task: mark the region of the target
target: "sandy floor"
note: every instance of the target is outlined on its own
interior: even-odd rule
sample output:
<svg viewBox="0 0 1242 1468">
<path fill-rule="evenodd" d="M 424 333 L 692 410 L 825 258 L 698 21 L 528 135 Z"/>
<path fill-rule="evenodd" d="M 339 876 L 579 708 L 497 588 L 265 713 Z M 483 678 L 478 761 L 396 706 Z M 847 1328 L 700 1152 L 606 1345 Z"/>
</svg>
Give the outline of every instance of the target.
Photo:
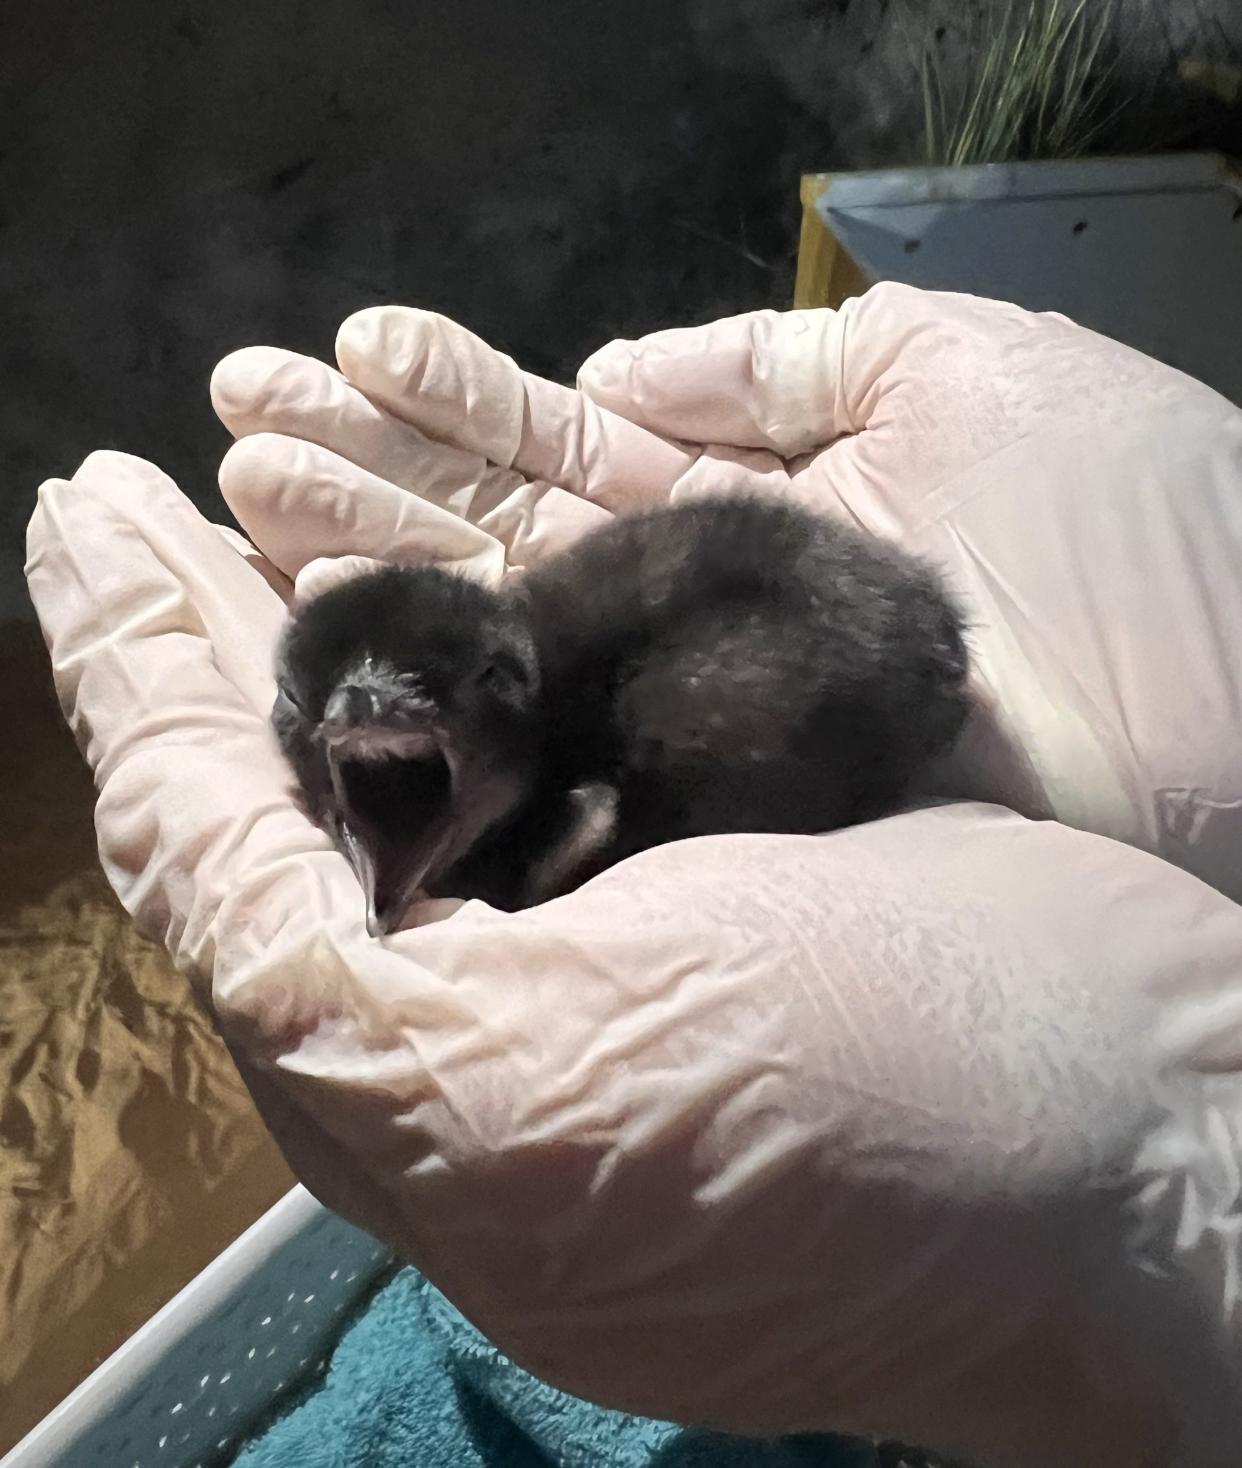
<svg viewBox="0 0 1242 1468">
<path fill-rule="evenodd" d="M 92 783 L 55 708 L 38 633 L 10 624 L 0 629 L 0 680 L 12 717 L 0 770 L 0 841 L 5 879 L 0 888 L 0 1335 L 0 1454 L 292 1184 L 287 1170 L 260 1123 L 226 1053 L 162 952 L 137 937 L 98 871 L 91 822 Z"/>
</svg>

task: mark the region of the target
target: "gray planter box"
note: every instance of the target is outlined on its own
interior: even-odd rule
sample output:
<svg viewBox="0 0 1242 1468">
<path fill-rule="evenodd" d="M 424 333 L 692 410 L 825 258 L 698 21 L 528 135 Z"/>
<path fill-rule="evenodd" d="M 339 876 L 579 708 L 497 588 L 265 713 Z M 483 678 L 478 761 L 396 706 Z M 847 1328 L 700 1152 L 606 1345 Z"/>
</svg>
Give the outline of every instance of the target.
<svg viewBox="0 0 1242 1468">
<path fill-rule="evenodd" d="M 804 220 L 797 304 L 834 304 L 871 282 L 891 279 L 930 289 L 960 291 L 1012 301 L 1029 309 L 1056 311 L 1186 371 L 1242 405 L 1242 171 L 1218 154 L 1186 154 L 1161 157 L 891 170 L 871 173 L 806 176 L 803 181 Z"/>
</svg>

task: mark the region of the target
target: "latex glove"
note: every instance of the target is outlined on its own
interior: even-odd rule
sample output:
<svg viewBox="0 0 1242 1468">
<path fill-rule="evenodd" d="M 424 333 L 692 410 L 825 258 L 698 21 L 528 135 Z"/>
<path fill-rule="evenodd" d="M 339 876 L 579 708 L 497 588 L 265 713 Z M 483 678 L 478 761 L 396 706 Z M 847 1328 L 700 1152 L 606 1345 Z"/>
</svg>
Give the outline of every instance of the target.
<svg viewBox="0 0 1242 1468">
<path fill-rule="evenodd" d="M 444 318 L 390 307 L 361 313 L 343 326 L 337 352 L 350 385 L 319 363 L 266 349 L 237 354 L 219 367 L 214 393 L 222 418 L 240 439 L 222 468 L 221 488 L 257 543 L 286 569 L 362 542 L 373 555 L 412 555 L 422 533 L 408 492 L 465 516 L 498 538 L 518 565 L 574 536 L 607 510 L 732 487 L 790 493 L 930 557 L 944 568 L 972 620 L 979 716 L 931 788 L 1061 820 L 1156 852 L 1242 900 L 1242 640 L 1223 630 L 1242 626 L 1242 414 L 1210 389 L 1065 320 L 987 301 L 881 285 L 836 312 L 765 312 L 606 347 L 583 367 L 579 383 L 594 402 L 531 377 Z"/>
<path fill-rule="evenodd" d="M 379 944 L 364 935 L 361 898 L 344 863 L 297 812 L 266 730 L 272 644 L 282 613 L 278 576 L 248 564 L 149 465 L 97 454 L 70 483 L 45 485 L 31 534 L 30 576 L 66 709 L 97 772 L 101 852 L 123 901 L 212 992 L 220 1022 L 293 1163 L 323 1199 L 402 1249 L 517 1361 L 604 1403 L 746 1431 L 817 1427 L 888 1433 L 997 1463 L 1174 1462 L 1232 1462 L 1239 1444 L 1228 1342 L 1231 1184 L 1218 1136 L 1194 1151 L 1194 1128 L 1228 1130 L 1211 1088 L 1185 1065 L 1162 1085 L 1148 1030 L 1163 1016 L 1181 1054 L 1235 977 L 1242 945 L 1237 909 L 1187 877 L 1126 848 L 976 806 L 940 807 L 822 838 L 724 837 L 646 853 L 556 904 L 509 917 L 474 906 Z M 345 496 L 317 520 L 314 497 L 296 500 L 301 523 L 335 532 L 287 560 L 289 571 L 336 546 L 372 555 L 385 546 L 349 535 L 371 511 Z M 339 401 L 314 435 L 326 442 L 349 412 Z M 1203 1272 L 1186 1277 L 1179 1262 L 1194 1247 Z"/>
</svg>

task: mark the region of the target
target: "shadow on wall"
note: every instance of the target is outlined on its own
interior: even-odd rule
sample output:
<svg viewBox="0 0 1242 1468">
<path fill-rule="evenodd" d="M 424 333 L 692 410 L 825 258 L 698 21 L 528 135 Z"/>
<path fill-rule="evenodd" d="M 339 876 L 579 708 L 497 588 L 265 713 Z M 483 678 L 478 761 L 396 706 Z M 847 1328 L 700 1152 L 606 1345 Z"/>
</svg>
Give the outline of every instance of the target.
<svg viewBox="0 0 1242 1468">
<path fill-rule="evenodd" d="M 602 340 L 790 300 L 797 235 L 797 178 L 804 169 L 906 162 L 916 149 L 920 114 L 911 71 L 911 33 L 960 16 L 961 4 L 841 0 L 645 0 L 586 8 L 577 1 L 400 0 L 177 0 L 11 0 L 0 22 L 5 122 L 0 137 L 0 375 L 5 385 L 0 456 L 5 492 L 0 617 L 27 614 L 17 563 L 35 486 L 47 474 L 69 473 L 92 447 L 119 447 L 157 460 L 214 518 L 224 517 L 213 475 L 225 439 L 205 400 L 209 371 L 223 353 L 256 340 L 330 356 L 335 325 L 353 309 L 392 299 L 452 314 L 536 371 L 565 379 Z M 1147 50 L 1220 53 L 1232 0 L 1123 1 L 1153 20 L 1132 30 Z"/>
</svg>

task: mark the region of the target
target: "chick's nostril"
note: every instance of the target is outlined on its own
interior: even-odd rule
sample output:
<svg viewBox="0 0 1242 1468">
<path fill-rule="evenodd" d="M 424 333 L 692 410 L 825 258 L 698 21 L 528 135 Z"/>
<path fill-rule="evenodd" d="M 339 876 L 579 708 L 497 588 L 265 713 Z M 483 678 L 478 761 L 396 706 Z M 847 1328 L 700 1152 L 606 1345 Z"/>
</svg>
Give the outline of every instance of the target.
<svg viewBox="0 0 1242 1468">
<path fill-rule="evenodd" d="M 373 719 L 376 712 L 375 700 L 370 690 L 354 685 L 344 685 L 334 690 L 325 706 L 323 723 L 326 729 L 340 731 L 355 728 Z"/>
</svg>

